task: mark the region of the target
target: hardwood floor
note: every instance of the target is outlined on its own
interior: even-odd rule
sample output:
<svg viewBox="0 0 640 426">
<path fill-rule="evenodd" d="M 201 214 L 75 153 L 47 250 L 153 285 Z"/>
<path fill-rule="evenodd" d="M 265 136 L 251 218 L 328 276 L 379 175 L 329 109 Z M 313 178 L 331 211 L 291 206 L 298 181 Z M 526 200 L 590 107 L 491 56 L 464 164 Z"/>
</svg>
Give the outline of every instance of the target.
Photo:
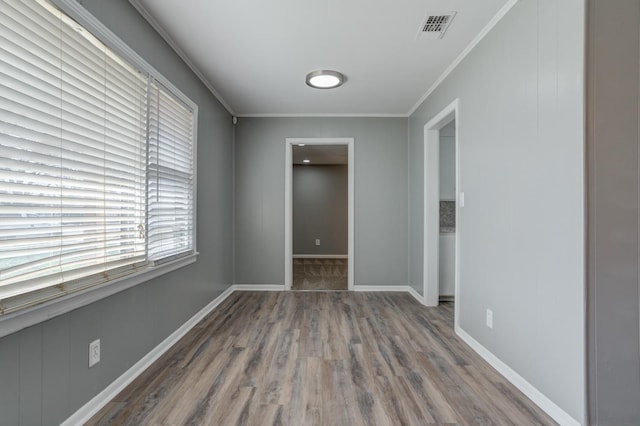
<svg viewBox="0 0 640 426">
<path fill-rule="evenodd" d="M 339 258 L 294 258 L 292 264 L 293 269 L 292 280 L 292 290 L 348 290 L 348 260 Z"/>
<path fill-rule="evenodd" d="M 454 424 L 469 425 L 507 424 L 516 425 L 550 425 L 554 422 L 453 334 L 453 304 L 446 303 L 437 308 L 425 308 L 406 293 L 304 292 L 237 292 L 232 295 L 95 416 L 88 424 L 100 425 L 396 425 Z"/>
</svg>

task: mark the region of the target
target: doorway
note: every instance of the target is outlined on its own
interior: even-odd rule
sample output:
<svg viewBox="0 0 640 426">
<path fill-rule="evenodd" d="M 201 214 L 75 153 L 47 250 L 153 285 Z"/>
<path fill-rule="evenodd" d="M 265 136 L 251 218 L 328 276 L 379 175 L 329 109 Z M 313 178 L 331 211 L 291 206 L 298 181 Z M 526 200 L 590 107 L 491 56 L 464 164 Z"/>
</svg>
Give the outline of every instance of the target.
<svg viewBox="0 0 640 426">
<path fill-rule="evenodd" d="M 285 149 L 285 290 L 353 290 L 353 200 L 354 174 L 353 167 L 354 159 L 353 138 L 286 138 Z M 340 189 L 330 187 L 340 182 L 346 184 Z"/>
<path fill-rule="evenodd" d="M 459 289 L 459 244 L 460 238 L 459 213 L 464 204 L 464 194 L 460 189 L 459 108 L 459 101 L 455 100 L 424 126 L 424 169 L 423 276 L 423 303 L 427 306 L 439 306 L 442 285 L 445 296 L 453 290 L 454 307 L 455 311 L 454 320 L 457 328 L 460 304 Z M 441 160 L 450 163 L 454 170 L 447 173 L 441 169 Z M 450 152 L 440 153 L 441 143 L 453 144 L 445 147 Z"/>
</svg>

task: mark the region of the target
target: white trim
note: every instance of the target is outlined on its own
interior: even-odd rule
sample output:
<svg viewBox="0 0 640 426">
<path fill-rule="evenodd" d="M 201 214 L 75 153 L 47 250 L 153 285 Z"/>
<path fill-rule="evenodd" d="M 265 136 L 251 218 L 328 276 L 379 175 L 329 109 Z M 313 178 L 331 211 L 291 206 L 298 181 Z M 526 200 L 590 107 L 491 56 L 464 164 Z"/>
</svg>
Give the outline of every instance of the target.
<svg viewBox="0 0 640 426">
<path fill-rule="evenodd" d="M 459 160 L 460 156 L 459 113 L 459 99 L 455 99 L 424 126 L 423 163 L 423 294 L 424 304 L 428 306 L 437 306 L 439 302 L 439 248 L 438 244 L 440 236 L 439 225 L 439 146 L 440 142 L 439 129 L 453 120 L 456 120 L 455 148 L 456 154 L 456 190 L 459 194 L 461 189 Z M 455 300 L 459 303 L 458 280 L 459 261 L 458 257 L 459 249 L 460 227 L 457 226 L 455 237 L 456 248 L 454 257 L 455 267 Z M 455 323 L 457 323 L 459 307 L 456 303 L 455 310 Z M 456 203 L 456 218 L 459 218 L 459 203 Z"/>
<path fill-rule="evenodd" d="M 89 304 L 159 276 L 195 262 L 197 257 L 196 244 L 196 192 L 197 166 L 194 162 L 194 227 L 193 231 L 194 253 L 160 265 L 144 267 L 141 271 L 118 278 L 86 289 L 81 291 L 57 298 L 29 308 L 22 309 L 16 312 L 0 316 L 0 338 Z M 197 130 L 198 106 L 160 73 L 75 0 L 52 0 L 52 2 L 66 14 L 86 28 L 102 42 L 140 70 L 149 73 L 151 77 L 156 80 L 194 111 L 194 157 L 197 151 Z"/>
<path fill-rule="evenodd" d="M 347 273 L 348 277 L 348 290 L 353 290 L 355 284 L 354 277 L 354 273 L 355 269 L 354 265 L 355 251 L 354 239 L 355 231 L 355 205 L 354 201 L 355 191 L 355 143 L 353 137 L 348 144 L 348 253 Z"/>
<path fill-rule="evenodd" d="M 0 317 L 0 338 L 87 305 L 137 285 L 195 262 L 197 257 L 197 253 L 156 266 L 145 267 L 142 271 L 119 278 L 75 293 L 52 300 L 36 306 L 11 313 Z"/>
<path fill-rule="evenodd" d="M 100 21 L 96 18 L 76 0 L 51 0 L 54 4 L 71 17 L 99 37 L 100 41 L 116 52 L 134 65 L 141 71 L 149 72 L 153 78 L 159 82 L 173 94 L 186 104 L 197 112 L 197 104 L 187 96 L 148 62 L 124 42 Z"/>
<path fill-rule="evenodd" d="M 234 111 L 221 95 L 216 90 L 199 69 L 186 54 L 155 19 L 138 0 L 129 0 L 130 3 L 140 14 L 155 30 L 167 43 L 191 70 L 232 116 L 236 115 Z"/>
<path fill-rule="evenodd" d="M 258 113 L 256 114 L 240 114 L 236 117 L 245 118 L 300 118 L 319 117 L 330 118 L 334 117 L 353 118 L 406 118 L 410 115 L 404 114 L 399 114 L 365 113 L 263 113 L 265 114 Z"/>
<path fill-rule="evenodd" d="M 383 285 L 379 286 L 375 285 L 354 285 L 354 291 L 359 292 L 409 292 L 409 286 L 405 285 L 399 285 L 395 286 L 391 285 Z"/>
<path fill-rule="evenodd" d="M 149 81 L 155 80 L 192 110 L 194 119 L 192 131 L 193 153 L 192 151 L 193 167 L 193 203 L 192 207 L 193 223 L 192 235 L 193 243 L 193 250 L 197 252 L 197 159 L 198 137 L 199 109 L 198 105 L 141 56 L 130 47 L 94 16 L 76 0 L 50 0 L 65 13 L 89 30 L 92 34 L 97 35 L 99 40 L 117 53 L 141 71 L 149 74 Z M 207 86 L 216 97 L 217 95 L 213 89 Z M 190 65 L 189 61 L 184 57 L 185 62 Z"/>
<path fill-rule="evenodd" d="M 423 296 L 418 293 L 413 287 L 409 286 L 407 286 L 409 294 L 413 296 L 419 303 L 424 304 L 424 300 Z"/>
<path fill-rule="evenodd" d="M 299 117 L 356 117 L 403 118 L 410 117 L 447 77 L 497 24 L 519 0 L 509 0 L 496 14 L 489 22 L 445 70 L 426 92 L 406 114 L 352 113 L 292 113 L 236 114 L 227 102 L 215 89 L 205 76 L 186 54 L 138 0 L 128 0 L 132 5 L 178 55 L 207 88 L 212 93 L 231 115 L 239 117 L 254 118 L 276 118 Z"/>
<path fill-rule="evenodd" d="M 285 207 L 284 212 L 285 218 L 284 231 L 285 247 L 284 254 L 285 258 L 284 283 L 285 290 L 291 290 L 293 279 L 293 263 L 292 259 L 293 249 L 293 214 L 292 199 L 293 163 L 293 152 L 292 143 L 287 139 L 285 142 L 285 186 L 284 190 L 285 198 Z"/>
<path fill-rule="evenodd" d="M 231 287 L 234 291 L 286 291 L 284 284 L 236 284 Z"/>
<path fill-rule="evenodd" d="M 498 23 L 511 9 L 519 0 L 509 0 L 460 54 L 445 70 L 431 86 L 427 91 L 417 102 L 407 114 L 407 116 L 411 116 L 424 102 L 455 69 L 475 47 Z"/>
<path fill-rule="evenodd" d="M 462 191 L 461 168 L 461 157 L 460 110 L 460 103 L 456 98 L 455 113 L 455 176 L 456 194 L 455 207 L 456 229 L 454 240 L 454 302 L 454 328 L 459 326 L 461 307 L 463 306 L 462 299 L 460 295 L 460 279 L 461 259 L 460 255 L 461 239 L 463 236 L 463 227 L 461 226 L 460 195 Z"/>
<path fill-rule="evenodd" d="M 229 286 L 225 291 L 186 322 L 119 377 L 62 423 L 63 426 L 68 426 L 85 423 L 116 396 L 120 392 L 131 383 L 165 353 L 205 317 L 232 294 L 236 291 L 284 291 L 284 285 L 252 285 L 239 284 Z M 463 330 L 456 324 L 455 331 L 458 336 L 503 376 L 557 422 L 561 425 L 576 426 L 580 423 L 563 410 L 512 369 Z M 404 285 L 398 286 L 383 286 L 357 285 L 353 289 L 358 292 L 407 292 L 420 301 L 420 296 L 412 287 Z"/>
<path fill-rule="evenodd" d="M 311 258 L 320 259 L 348 259 L 349 255 L 344 255 L 336 254 L 338 255 L 324 254 L 320 254 L 316 255 L 310 254 L 295 254 L 291 257 L 295 258 L 306 259 L 313 259 Z"/>
<path fill-rule="evenodd" d="M 566 426 L 579 426 L 580 422 L 563 410 L 530 383 L 473 338 L 462 329 L 456 326 L 455 331 L 458 336 L 512 384 L 553 419 L 561 425 Z"/>
<path fill-rule="evenodd" d="M 233 286 L 230 286 L 220 295 L 197 313 L 154 348 L 119 377 L 62 423 L 63 426 L 68 426 L 84 424 L 93 416 L 139 376 L 164 354 L 214 309 L 230 296 L 234 291 Z"/>
<path fill-rule="evenodd" d="M 293 244 L 292 245 L 293 230 L 292 195 L 293 167 L 292 163 L 293 153 L 293 146 L 298 144 L 313 145 L 346 145 L 348 150 L 348 249 L 347 260 L 348 258 L 347 274 L 348 290 L 354 290 L 354 234 L 355 230 L 354 223 L 355 161 L 354 155 L 355 151 L 354 145 L 355 143 L 354 138 L 285 138 L 285 202 L 285 247 L 284 284 L 286 291 L 291 289 L 293 279 L 292 274 Z"/>
</svg>

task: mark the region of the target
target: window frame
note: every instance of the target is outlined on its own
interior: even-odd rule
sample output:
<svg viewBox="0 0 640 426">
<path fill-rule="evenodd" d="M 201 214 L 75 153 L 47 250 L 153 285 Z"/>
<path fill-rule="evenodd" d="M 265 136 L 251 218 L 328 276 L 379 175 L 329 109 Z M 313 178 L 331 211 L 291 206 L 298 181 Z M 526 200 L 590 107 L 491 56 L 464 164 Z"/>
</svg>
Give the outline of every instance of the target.
<svg viewBox="0 0 640 426">
<path fill-rule="evenodd" d="M 148 74 L 149 78 L 157 81 L 193 111 L 193 150 L 192 154 L 193 168 L 193 229 L 192 233 L 193 249 L 182 256 L 155 265 L 151 264 L 142 268 L 138 271 L 109 281 L 26 308 L 0 316 L 0 338 L 31 326 L 110 296 L 195 262 L 198 256 L 197 245 L 197 178 L 198 106 L 174 85 L 75 0 L 48 0 L 63 12 L 76 21 L 108 47 L 140 71 Z"/>
</svg>

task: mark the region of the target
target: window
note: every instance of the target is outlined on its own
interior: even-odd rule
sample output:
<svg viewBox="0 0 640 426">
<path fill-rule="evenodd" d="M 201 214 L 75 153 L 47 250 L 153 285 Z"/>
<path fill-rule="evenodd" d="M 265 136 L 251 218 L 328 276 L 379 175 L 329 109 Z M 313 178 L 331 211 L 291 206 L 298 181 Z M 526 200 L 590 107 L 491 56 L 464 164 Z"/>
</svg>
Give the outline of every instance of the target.
<svg viewBox="0 0 640 426">
<path fill-rule="evenodd" d="M 149 154 L 148 177 L 148 236 L 149 258 L 155 262 L 171 258 L 193 248 L 193 195 L 194 191 L 193 184 L 192 142 L 193 138 L 193 115 L 189 109 L 165 88 L 155 82 L 151 86 L 149 112 Z"/>
<path fill-rule="evenodd" d="M 194 253 L 194 167 L 196 107 L 139 58 L 132 61 L 115 52 L 77 22 L 46 0 L 0 0 L 0 315 L 11 312 L 133 273 L 145 267 Z"/>
</svg>

